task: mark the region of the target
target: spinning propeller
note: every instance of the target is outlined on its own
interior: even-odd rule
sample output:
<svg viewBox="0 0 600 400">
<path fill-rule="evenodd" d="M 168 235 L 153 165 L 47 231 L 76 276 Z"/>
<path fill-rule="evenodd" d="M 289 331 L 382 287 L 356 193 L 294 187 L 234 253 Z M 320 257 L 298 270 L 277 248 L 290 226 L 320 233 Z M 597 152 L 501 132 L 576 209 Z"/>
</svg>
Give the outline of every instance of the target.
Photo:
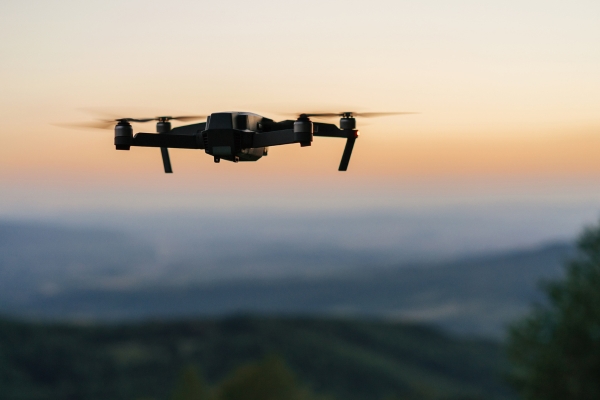
<svg viewBox="0 0 600 400">
<path fill-rule="evenodd" d="M 115 124 L 120 122 L 129 123 L 131 122 L 142 123 L 154 121 L 162 122 L 166 122 L 174 120 L 181 121 L 189 121 L 208 118 L 205 116 L 179 116 L 175 117 L 167 116 L 159 116 L 161 117 L 143 118 L 125 118 L 103 119 L 98 119 L 97 121 L 80 123 L 58 124 L 61 126 L 76 128 L 83 128 L 106 129 L 112 128 Z"/>
<path fill-rule="evenodd" d="M 307 120 L 311 117 L 321 117 L 325 118 L 330 117 L 341 117 L 340 122 L 340 128 L 345 132 L 347 132 L 347 140 L 338 170 L 341 171 L 347 171 L 348 166 L 355 142 L 359 134 L 356 129 L 356 122 L 355 117 L 367 118 L 399 115 L 418 114 L 415 112 L 353 112 L 348 111 L 344 112 L 324 113 L 305 113 L 299 114 L 298 120 Z"/>
<path fill-rule="evenodd" d="M 129 126 L 131 122 L 140 123 L 144 123 L 153 121 L 157 121 L 157 132 L 160 134 L 168 134 L 171 129 L 171 125 L 169 121 L 189 121 L 203 119 L 207 118 L 207 116 L 195 115 L 197 116 L 163 116 L 148 118 L 126 118 L 100 119 L 96 121 L 87 123 L 61 124 L 63 126 L 75 128 L 84 128 L 107 129 L 117 126 Z M 164 147 L 161 147 L 161 154 L 165 173 L 173 173 L 172 169 L 168 148 Z"/>
<path fill-rule="evenodd" d="M 367 118 L 388 116 L 399 115 L 418 114 L 415 112 L 350 112 L 346 112 L 328 113 L 306 113 L 300 114 L 300 116 L 309 117 L 333 117 L 352 118 L 356 117 Z"/>
</svg>

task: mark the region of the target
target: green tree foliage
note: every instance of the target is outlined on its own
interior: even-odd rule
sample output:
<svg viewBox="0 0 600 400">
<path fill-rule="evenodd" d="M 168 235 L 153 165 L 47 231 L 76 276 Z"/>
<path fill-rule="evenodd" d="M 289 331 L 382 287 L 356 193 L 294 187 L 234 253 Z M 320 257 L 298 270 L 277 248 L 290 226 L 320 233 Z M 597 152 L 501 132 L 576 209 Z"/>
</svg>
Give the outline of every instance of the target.
<svg viewBox="0 0 600 400">
<path fill-rule="evenodd" d="M 547 304 L 536 306 L 531 315 L 513 325 L 509 332 L 508 350 L 510 359 L 513 364 L 512 381 L 525 399 L 554 399 L 571 400 L 600 399 L 600 224 L 584 230 L 578 241 L 578 256 L 567 264 L 565 280 L 545 284 L 544 289 L 548 298 Z"/>
<path fill-rule="evenodd" d="M 210 398 L 208 388 L 203 378 L 198 373 L 195 367 L 190 365 L 183 370 L 175 391 L 169 400 L 209 400 Z"/>
<path fill-rule="evenodd" d="M 508 400 L 513 398 L 498 377 L 504 366 L 501 348 L 493 342 L 452 337 L 427 327 L 400 323 L 295 317 L 291 318 L 247 316 L 233 316 L 228 318 L 80 326 L 69 324 L 19 322 L 0 318 L 0 400 L 21 400 L 83 399 L 88 400 L 160 400 L 196 398 L 212 393 L 235 398 L 235 390 L 243 392 L 245 400 L 251 392 L 280 393 L 264 399 L 315 397 L 312 393 L 324 393 L 340 400 L 379 400 L 391 395 L 400 400 L 463 399 L 465 395 L 484 394 L 486 399 Z M 199 374 L 184 368 L 191 364 L 204 373 L 209 386 L 205 386 Z M 266 362 L 264 356 L 277 353 L 282 359 Z M 247 366 L 248 360 L 263 360 L 257 364 Z M 245 381 L 251 389 L 239 389 Z M 297 378 L 282 360 L 292 366 Z"/>
<path fill-rule="evenodd" d="M 222 382 L 217 391 L 217 400 L 308 400 L 310 397 L 306 390 L 299 386 L 293 373 L 281 358 L 276 356 L 269 356 L 257 363 L 238 368 L 229 378 Z"/>
</svg>

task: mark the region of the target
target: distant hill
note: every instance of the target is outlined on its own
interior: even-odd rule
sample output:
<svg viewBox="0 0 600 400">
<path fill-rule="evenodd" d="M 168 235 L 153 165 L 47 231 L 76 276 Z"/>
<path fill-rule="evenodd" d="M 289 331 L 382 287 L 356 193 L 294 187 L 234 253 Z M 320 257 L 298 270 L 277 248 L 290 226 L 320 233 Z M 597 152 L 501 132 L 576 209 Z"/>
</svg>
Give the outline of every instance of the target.
<svg viewBox="0 0 600 400">
<path fill-rule="evenodd" d="M 524 313 L 533 302 L 541 300 L 538 288 L 539 280 L 559 277 L 562 273 L 562 263 L 574 253 L 570 243 L 554 243 L 538 247 L 438 261 L 381 266 L 380 259 L 369 257 L 369 252 L 357 253 L 351 266 L 346 252 L 339 262 L 343 265 L 322 275 L 314 274 L 306 276 L 290 275 L 247 277 L 216 281 L 201 279 L 202 267 L 194 274 L 194 265 L 202 260 L 178 261 L 158 253 L 156 246 L 116 232 L 29 225 L 0 225 L 0 312 L 12 315 L 52 319 L 105 320 L 185 317 L 203 315 L 220 315 L 241 312 L 259 313 L 367 316 L 434 323 L 454 332 L 502 337 L 505 324 Z M 335 250 L 302 252 L 295 248 L 287 252 L 286 247 L 278 247 L 262 259 L 272 269 L 279 259 L 293 258 L 299 269 L 317 270 L 321 262 L 331 263 L 335 256 Z M 243 250 L 236 256 L 236 269 L 244 269 Z M 215 268 L 228 269 L 228 265 L 215 264 Z M 257 261 L 250 256 L 248 263 Z"/>
<path fill-rule="evenodd" d="M 37 400 L 46 399 L 167 399 L 174 387 L 179 373 L 186 365 L 196 365 L 211 384 L 216 384 L 239 366 L 271 354 L 280 355 L 304 383 L 317 393 L 329 395 L 338 400 L 379 400 L 391 395 L 423 399 L 513 399 L 501 377 L 506 366 L 500 347 L 492 341 L 457 339 L 429 328 L 416 325 L 334 319 L 300 318 L 274 318 L 238 316 L 226 318 L 164 322 L 147 322 L 123 325 L 90 325 L 38 324 L 0 320 L 0 385 L 3 399 Z"/>
<path fill-rule="evenodd" d="M 0 221 L 0 301 L 16 302 L 25 301 L 31 296 L 40 293 L 52 294 L 66 288 L 94 286 L 115 286 L 134 274 L 141 278 L 145 275 L 144 267 L 154 264 L 156 256 L 156 251 L 151 243 L 140 241 L 126 234 L 109 230 L 82 228 L 72 228 L 48 224 Z"/>
</svg>

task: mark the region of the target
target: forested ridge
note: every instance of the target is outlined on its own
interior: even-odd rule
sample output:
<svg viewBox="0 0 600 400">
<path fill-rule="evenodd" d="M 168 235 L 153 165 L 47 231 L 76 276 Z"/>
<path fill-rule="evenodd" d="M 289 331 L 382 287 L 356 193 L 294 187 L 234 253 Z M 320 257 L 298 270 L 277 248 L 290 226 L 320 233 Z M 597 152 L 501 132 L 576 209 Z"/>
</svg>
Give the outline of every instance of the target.
<svg viewBox="0 0 600 400">
<path fill-rule="evenodd" d="M 231 316 L 225 318 L 185 320 L 166 322 L 155 321 L 127 324 L 95 324 L 35 323 L 4 319 L 0 320 L 0 382 L 3 399 L 158 399 L 182 398 L 181 381 L 193 370 L 208 392 L 223 399 L 234 399 L 222 388 L 243 384 L 242 376 L 254 365 L 256 374 L 269 374 L 269 359 L 281 366 L 278 370 L 293 381 L 305 396 L 324 396 L 328 398 L 357 400 L 398 398 L 445 399 L 503 399 L 512 397 L 502 378 L 505 366 L 501 347 L 493 341 L 458 339 L 428 327 L 401 323 L 296 317 Z"/>
</svg>

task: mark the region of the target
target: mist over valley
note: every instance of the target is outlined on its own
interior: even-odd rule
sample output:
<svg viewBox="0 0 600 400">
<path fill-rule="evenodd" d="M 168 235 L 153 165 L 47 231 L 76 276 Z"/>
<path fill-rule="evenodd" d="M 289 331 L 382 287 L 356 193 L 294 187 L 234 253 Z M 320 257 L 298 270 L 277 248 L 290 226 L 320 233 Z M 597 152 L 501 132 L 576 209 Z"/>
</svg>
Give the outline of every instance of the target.
<svg viewBox="0 0 600 400">
<path fill-rule="evenodd" d="M 458 333 L 502 337 L 507 323 L 525 312 L 532 303 L 540 300 L 538 281 L 562 276 L 562 264 L 573 252 L 571 241 L 561 240 L 507 249 L 452 251 L 465 237 L 450 237 L 438 229 L 405 229 L 416 226 L 406 219 L 404 226 L 395 219 L 371 216 L 361 222 L 309 216 L 301 220 L 272 222 L 250 232 L 229 229 L 241 220 L 219 223 L 218 219 L 206 219 L 202 229 L 186 230 L 183 223 L 178 234 L 166 223 L 163 230 L 79 227 L 49 223 L 4 221 L 0 225 L 0 309 L 2 313 L 36 319 L 79 320 L 134 320 L 255 313 L 279 315 L 322 315 L 376 318 L 432 323 Z M 365 238 L 372 234 L 373 238 L 350 247 L 352 234 Z"/>
</svg>

